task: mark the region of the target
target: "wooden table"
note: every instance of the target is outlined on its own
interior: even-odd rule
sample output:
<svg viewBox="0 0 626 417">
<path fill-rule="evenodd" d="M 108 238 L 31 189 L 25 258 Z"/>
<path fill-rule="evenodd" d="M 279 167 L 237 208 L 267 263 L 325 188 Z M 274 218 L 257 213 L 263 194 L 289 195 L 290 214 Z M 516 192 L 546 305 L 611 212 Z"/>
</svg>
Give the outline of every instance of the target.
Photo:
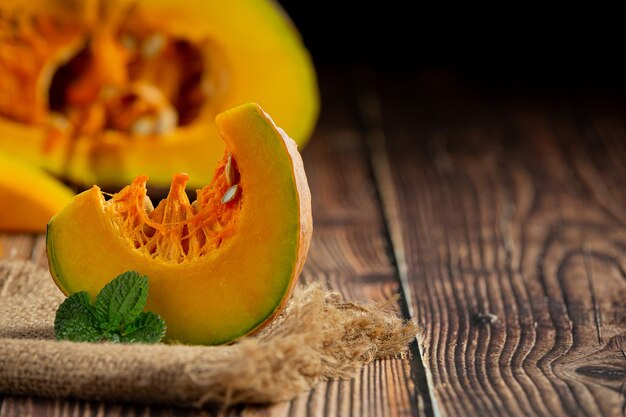
<svg viewBox="0 0 626 417">
<path fill-rule="evenodd" d="M 339 69 L 321 72 L 323 110 L 318 130 L 303 154 L 313 196 L 315 233 L 303 280 L 322 280 L 348 297 L 381 300 L 400 292 L 399 312 L 418 321 L 420 330 L 410 359 L 393 358 L 371 364 L 353 380 L 325 382 L 288 403 L 228 410 L 228 415 L 509 416 L 525 415 L 622 416 L 626 413 L 626 109 L 624 99 L 573 90 L 550 92 L 472 84 L 452 73 L 381 72 Z M 175 416 L 210 415 L 218 413 L 166 407 L 6 396 L 0 399 L 0 417 Z M 30 259 L 45 266 L 44 236 L 0 235 L 4 258 Z"/>
</svg>

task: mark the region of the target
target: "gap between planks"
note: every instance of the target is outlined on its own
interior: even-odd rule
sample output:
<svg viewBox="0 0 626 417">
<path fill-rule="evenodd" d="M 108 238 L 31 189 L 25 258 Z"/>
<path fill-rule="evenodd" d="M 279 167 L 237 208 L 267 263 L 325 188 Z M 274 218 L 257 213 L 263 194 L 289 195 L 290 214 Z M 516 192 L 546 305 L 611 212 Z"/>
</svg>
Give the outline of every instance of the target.
<svg viewBox="0 0 626 417">
<path fill-rule="evenodd" d="M 394 267 L 401 291 L 401 297 L 399 301 L 403 313 L 407 319 L 418 320 L 413 306 L 413 299 L 411 287 L 409 281 L 405 249 L 399 223 L 390 221 L 390 219 L 397 216 L 396 199 L 392 182 L 389 158 L 386 148 L 381 102 L 376 91 L 370 88 L 376 78 L 376 74 L 374 70 L 357 71 L 355 78 L 355 97 L 364 138 L 364 143 L 368 156 L 368 165 L 370 176 L 375 185 L 377 203 L 383 219 L 384 232 L 388 248 L 388 255 Z M 411 366 L 412 376 L 419 391 L 423 393 L 422 398 L 427 399 L 420 407 L 420 412 L 429 417 L 441 415 L 431 389 L 433 385 L 432 374 L 424 365 L 423 354 L 418 334 L 410 347 L 412 356 Z"/>
</svg>

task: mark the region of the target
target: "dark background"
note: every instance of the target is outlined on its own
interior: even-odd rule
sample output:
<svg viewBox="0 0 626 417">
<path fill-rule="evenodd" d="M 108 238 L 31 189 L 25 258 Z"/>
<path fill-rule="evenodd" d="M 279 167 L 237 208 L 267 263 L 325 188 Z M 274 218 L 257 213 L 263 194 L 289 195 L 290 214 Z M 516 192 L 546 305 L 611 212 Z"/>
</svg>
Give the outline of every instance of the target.
<svg viewBox="0 0 626 417">
<path fill-rule="evenodd" d="M 528 3 L 510 4 L 505 8 L 484 7 L 479 10 L 475 5 L 462 9 L 452 4 L 439 4 L 436 8 L 423 2 L 386 1 L 351 3 L 338 1 L 296 1 L 282 0 L 281 4 L 298 28 L 318 67 L 337 65 L 373 66 L 383 69 L 419 71 L 437 69 L 451 70 L 481 81 L 546 88 L 591 88 L 623 93 L 626 89 L 626 33 L 619 11 L 588 6 L 577 11 L 570 5 L 550 10 L 544 5 L 533 5 Z"/>
</svg>

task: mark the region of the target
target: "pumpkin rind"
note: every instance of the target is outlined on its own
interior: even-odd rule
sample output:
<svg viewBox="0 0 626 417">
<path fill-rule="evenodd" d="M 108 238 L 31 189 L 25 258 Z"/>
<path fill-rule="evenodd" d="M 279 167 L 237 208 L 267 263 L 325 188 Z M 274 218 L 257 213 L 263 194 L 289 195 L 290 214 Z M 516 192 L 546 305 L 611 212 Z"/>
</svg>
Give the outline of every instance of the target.
<svg viewBox="0 0 626 417">
<path fill-rule="evenodd" d="M 87 290 L 93 298 L 102 287 L 119 273 L 132 269 L 148 276 L 150 285 L 147 308 L 161 315 L 165 319 L 168 328 L 167 339 L 186 343 L 213 344 L 228 342 L 260 328 L 282 309 L 302 269 L 310 243 L 312 228 L 310 195 L 301 159 L 295 145 L 257 105 L 247 104 L 218 115 L 216 121 L 227 148 L 237 162 L 240 175 L 241 203 L 233 234 L 218 247 L 203 257 L 182 263 L 166 263 L 150 258 L 133 247 L 118 233 L 104 209 L 105 199 L 97 186 L 78 195 L 66 208 L 53 218 L 48 227 L 47 246 L 51 273 L 58 286 L 66 294 Z"/>
</svg>

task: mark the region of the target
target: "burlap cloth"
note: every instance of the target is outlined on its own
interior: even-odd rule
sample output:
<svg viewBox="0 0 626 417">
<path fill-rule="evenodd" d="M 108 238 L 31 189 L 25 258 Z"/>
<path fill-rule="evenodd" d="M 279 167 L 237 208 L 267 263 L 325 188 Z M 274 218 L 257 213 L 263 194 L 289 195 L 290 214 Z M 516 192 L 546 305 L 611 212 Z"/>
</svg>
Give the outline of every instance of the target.
<svg viewBox="0 0 626 417">
<path fill-rule="evenodd" d="M 234 345 L 213 347 L 173 345 L 128 345 L 61 342 L 54 340 L 53 325 L 55 310 L 64 297 L 52 282 L 49 272 L 28 262 L 0 261 L 0 392 L 4 393 L 100 400 L 131 401 L 201 407 L 206 404 L 263 403 L 290 399 L 323 379 L 351 377 L 359 367 L 376 359 L 404 353 L 408 344 L 415 336 L 415 325 L 404 321 L 380 305 L 359 305 L 346 302 L 337 294 L 324 290 L 318 285 L 303 286 L 296 289 L 284 313 L 259 335 L 245 338 Z"/>
</svg>

